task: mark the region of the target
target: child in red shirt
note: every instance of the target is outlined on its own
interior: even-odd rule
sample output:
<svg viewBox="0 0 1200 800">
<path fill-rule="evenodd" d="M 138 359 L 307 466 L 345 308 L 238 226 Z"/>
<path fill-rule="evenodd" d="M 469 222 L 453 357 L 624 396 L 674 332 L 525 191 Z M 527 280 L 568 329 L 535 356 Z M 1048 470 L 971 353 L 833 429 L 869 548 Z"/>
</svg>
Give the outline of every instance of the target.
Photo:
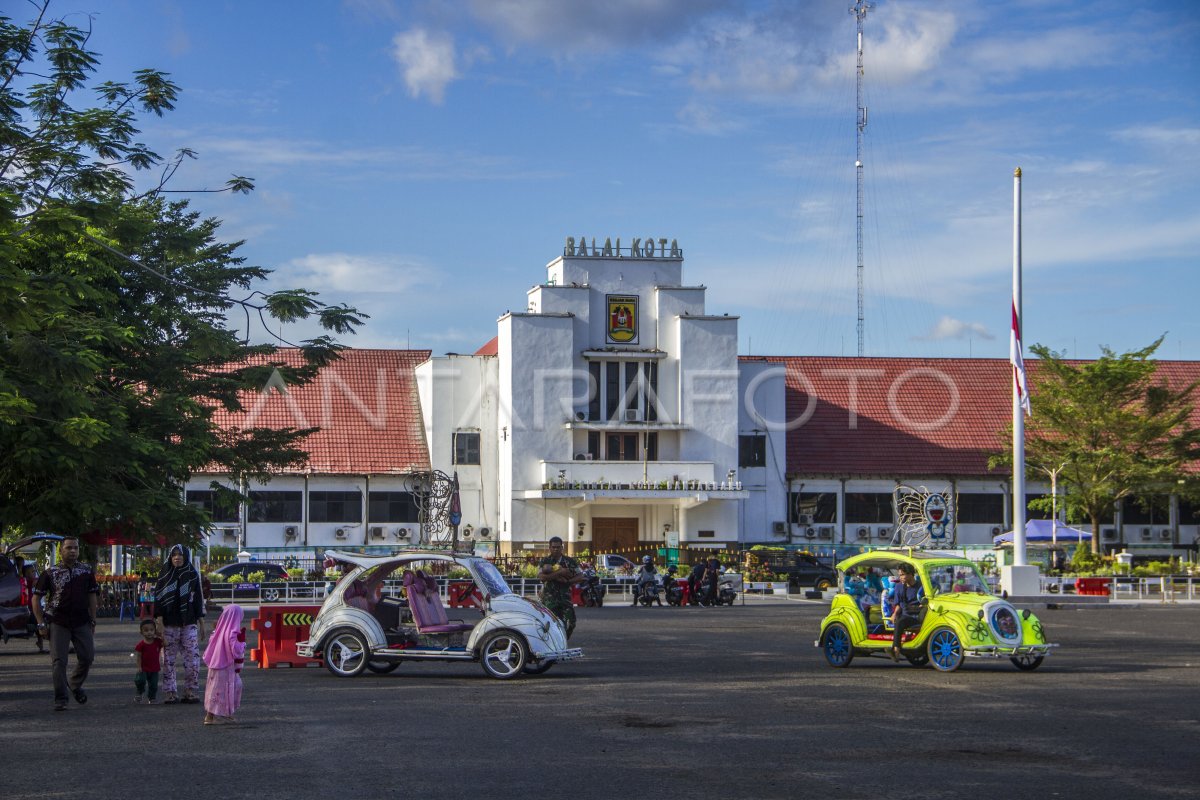
<svg viewBox="0 0 1200 800">
<path fill-rule="evenodd" d="M 137 670 L 134 680 L 137 691 L 135 702 L 141 703 L 145 691 L 148 704 L 156 704 L 161 666 L 161 654 L 164 640 L 157 636 L 156 625 L 154 619 L 143 619 L 138 627 L 143 640 L 138 642 L 132 654 L 135 659 Z"/>
</svg>

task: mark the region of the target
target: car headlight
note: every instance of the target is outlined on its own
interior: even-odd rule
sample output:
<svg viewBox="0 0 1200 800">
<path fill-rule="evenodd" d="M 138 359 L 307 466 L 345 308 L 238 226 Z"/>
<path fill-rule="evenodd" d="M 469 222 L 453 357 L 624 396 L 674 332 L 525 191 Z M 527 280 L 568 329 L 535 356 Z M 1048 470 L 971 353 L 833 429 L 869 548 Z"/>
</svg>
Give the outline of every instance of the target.
<svg viewBox="0 0 1200 800">
<path fill-rule="evenodd" d="M 1008 643 L 1019 643 L 1021 636 L 1021 626 L 1014 609 L 1006 604 L 998 604 L 991 609 L 989 617 L 990 627 L 998 640 Z"/>
</svg>

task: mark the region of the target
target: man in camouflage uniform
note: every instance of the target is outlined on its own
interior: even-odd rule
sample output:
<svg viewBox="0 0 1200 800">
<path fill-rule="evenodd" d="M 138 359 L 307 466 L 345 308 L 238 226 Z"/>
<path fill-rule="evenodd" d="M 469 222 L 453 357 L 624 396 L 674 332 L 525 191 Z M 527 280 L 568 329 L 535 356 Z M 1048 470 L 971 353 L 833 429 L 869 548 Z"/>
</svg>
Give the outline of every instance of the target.
<svg viewBox="0 0 1200 800">
<path fill-rule="evenodd" d="M 576 616 L 571 600 L 571 586 L 585 579 L 577 561 L 564 555 L 563 540 L 556 536 L 549 540 L 550 555 L 542 559 L 539 565 L 538 579 L 543 582 L 542 603 L 565 624 L 568 639 L 576 626 Z"/>
</svg>

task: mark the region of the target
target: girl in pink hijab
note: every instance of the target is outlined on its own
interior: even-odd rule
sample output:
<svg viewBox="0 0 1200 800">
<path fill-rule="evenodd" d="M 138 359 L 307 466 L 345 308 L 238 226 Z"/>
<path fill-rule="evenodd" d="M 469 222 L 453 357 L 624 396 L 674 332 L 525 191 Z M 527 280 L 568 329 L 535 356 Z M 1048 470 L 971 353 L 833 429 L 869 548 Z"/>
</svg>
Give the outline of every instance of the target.
<svg viewBox="0 0 1200 800">
<path fill-rule="evenodd" d="M 246 644 L 245 630 L 242 626 L 244 613 L 242 608 L 234 603 L 224 608 L 213 630 L 203 656 L 204 661 L 208 668 L 204 703 L 206 712 L 204 725 L 235 721 L 233 715 L 241 705 L 242 683 L 240 676 Z"/>
</svg>

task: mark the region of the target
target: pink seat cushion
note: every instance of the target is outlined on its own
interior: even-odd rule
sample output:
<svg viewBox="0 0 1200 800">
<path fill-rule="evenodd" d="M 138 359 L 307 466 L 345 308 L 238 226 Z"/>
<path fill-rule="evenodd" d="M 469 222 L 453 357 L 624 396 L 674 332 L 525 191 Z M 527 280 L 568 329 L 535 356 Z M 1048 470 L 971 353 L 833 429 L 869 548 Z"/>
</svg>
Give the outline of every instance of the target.
<svg viewBox="0 0 1200 800">
<path fill-rule="evenodd" d="M 435 578 L 428 576 L 421 570 L 414 572 L 405 570 L 403 580 L 414 622 L 419 632 L 426 633 L 449 633 L 472 630 L 473 625 L 450 623 L 442 605 Z"/>
</svg>

